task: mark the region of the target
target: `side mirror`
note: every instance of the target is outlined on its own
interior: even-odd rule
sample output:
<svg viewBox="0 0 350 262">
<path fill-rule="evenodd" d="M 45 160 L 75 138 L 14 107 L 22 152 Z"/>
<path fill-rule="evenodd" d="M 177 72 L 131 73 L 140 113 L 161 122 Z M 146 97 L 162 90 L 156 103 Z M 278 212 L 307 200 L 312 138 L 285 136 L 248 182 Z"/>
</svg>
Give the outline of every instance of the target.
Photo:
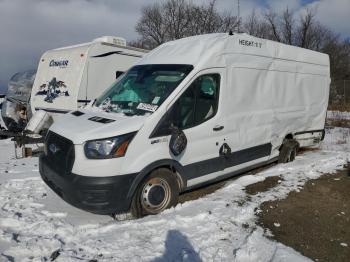
<svg viewBox="0 0 350 262">
<path fill-rule="evenodd" d="M 183 152 L 187 145 L 187 139 L 183 131 L 179 129 L 179 128 L 172 125 L 171 127 L 171 131 L 172 131 L 169 145 L 170 149 L 170 150 L 174 156 L 178 156 L 179 155 Z"/>
</svg>

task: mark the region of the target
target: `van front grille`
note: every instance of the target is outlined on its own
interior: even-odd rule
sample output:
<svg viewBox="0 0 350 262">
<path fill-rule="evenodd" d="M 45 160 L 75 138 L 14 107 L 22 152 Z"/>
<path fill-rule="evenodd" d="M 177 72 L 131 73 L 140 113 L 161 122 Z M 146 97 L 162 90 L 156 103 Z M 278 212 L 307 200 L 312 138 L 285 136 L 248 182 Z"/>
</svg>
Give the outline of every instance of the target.
<svg viewBox="0 0 350 262">
<path fill-rule="evenodd" d="M 55 133 L 50 131 L 47 135 L 45 143 L 46 151 L 47 158 L 53 170 L 62 175 L 70 173 L 72 169 L 74 163 L 75 155 L 74 148 L 74 144 L 69 140 Z"/>
</svg>

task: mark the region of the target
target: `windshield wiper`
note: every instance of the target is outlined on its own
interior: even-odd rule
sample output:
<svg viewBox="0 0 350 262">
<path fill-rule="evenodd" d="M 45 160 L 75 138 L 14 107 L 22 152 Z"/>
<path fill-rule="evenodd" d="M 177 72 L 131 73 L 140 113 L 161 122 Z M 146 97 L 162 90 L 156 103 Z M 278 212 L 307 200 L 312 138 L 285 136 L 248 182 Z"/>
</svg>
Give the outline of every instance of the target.
<svg viewBox="0 0 350 262">
<path fill-rule="evenodd" d="M 145 115 L 144 114 L 148 112 L 146 111 L 145 111 L 137 109 L 135 110 L 134 108 L 133 111 L 122 112 L 125 114 L 123 115 L 130 116 L 139 115 L 137 116 L 141 115 Z"/>
</svg>

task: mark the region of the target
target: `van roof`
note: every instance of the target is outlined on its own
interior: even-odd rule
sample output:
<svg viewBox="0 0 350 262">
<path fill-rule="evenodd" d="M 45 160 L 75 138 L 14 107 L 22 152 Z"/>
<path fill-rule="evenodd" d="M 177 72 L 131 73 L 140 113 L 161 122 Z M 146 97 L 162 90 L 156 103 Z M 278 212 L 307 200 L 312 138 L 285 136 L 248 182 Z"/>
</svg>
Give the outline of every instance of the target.
<svg viewBox="0 0 350 262">
<path fill-rule="evenodd" d="M 324 66 L 329 66 L 329 59 L 328 55 L 314 51 L 298 47 L 292 46 L 269 40 L 259 38 L 243 33 L 236 33 L 232 35 L 224 33 L 199 35 L 168 42 L 156 48 L 142 59 L 138 64 L 190 64 L 199 67 L 225 67 L 227 63 L 225 60 L 225 55 L 234 54 L 241 54 L 252 55 L 289 61 L 293 61 Z"/>
</svg>

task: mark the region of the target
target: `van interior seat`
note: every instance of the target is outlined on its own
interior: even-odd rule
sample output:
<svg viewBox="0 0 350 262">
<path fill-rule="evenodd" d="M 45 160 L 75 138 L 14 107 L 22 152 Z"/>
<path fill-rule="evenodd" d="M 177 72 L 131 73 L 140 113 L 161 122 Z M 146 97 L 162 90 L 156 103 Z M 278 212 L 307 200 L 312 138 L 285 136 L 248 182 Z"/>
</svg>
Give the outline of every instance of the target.
<svg viewBox="0 0 350 262">
<path fill-rule="evenodd" d="M 194 83 L 196 84 L 195 93 L 188 94 L 189 96 L 182 99 L 180 108 L 181 112 L 181 127 L 185 127 L 192 126 L 193 124 L 202 122 L 211 117 L 212 117 L 215 112 L 216 104 L 216 84 L 214 80 L 211 76 L 203 76 L 200 82 Z M 196 107 L 195 109 L 194 104 Z"/>
<path fill-rule="evenodd" d="M 211 117 L 214 113 L 216 101 L 216 84 L 212 77 L 210 76 L 205 76 L 202 80 L 198 95 L 197 101 L 197 105 L 195 115 L 195 121 L 197 122 L 201 122 Z"/>
</svg>

